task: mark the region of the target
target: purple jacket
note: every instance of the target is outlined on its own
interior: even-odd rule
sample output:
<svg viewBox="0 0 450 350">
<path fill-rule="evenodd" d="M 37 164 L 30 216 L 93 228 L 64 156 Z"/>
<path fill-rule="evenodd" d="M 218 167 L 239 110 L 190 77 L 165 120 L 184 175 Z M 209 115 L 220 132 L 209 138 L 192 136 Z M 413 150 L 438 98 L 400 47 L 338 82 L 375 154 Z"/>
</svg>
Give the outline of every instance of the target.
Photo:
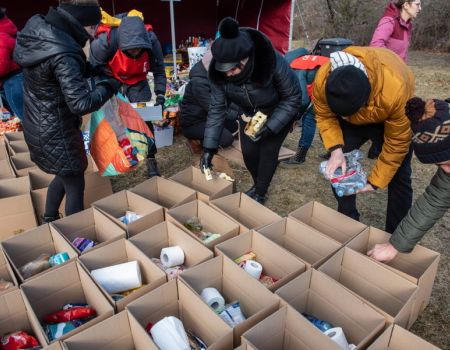
<svg viewBox="0 0 450 350">
<path fill-rule="evenodd" d="M 389 3 L 385 10 L 385 11 L 376 28 L 370 44 L 371 47 L 381 47 L 389 49 L 396 53 L 407 63 L 408 58 L 408 48 L 412 33 L 412 25 L 411 21 L 405 22 L 400 16 L 400 11 L 393 3 Z"/>
</svg>

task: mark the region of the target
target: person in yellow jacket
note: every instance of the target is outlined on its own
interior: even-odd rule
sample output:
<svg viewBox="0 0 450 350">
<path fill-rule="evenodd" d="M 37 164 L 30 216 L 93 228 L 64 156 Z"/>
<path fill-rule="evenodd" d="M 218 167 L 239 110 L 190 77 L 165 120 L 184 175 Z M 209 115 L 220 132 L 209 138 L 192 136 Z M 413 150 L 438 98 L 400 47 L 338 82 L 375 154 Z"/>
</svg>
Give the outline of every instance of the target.
<svg viewBox="0 0 450 350">
<path fill-rule="evenodd" d="M 412 97 L 414 86 L 414 78 L 411 71 L 399 56 L 387 49 L 352 46 L 332 54 L 329 63 L 321 67 L 316 76 L 313 93 L 317 124 L 325 146 L 331 153 L 326 172 L 330 177 L 339 167 L 345 174 L 346 164 L 344 154 L 360 147 L 370 139 L 382 150 L 369 176 L 367 185 L 356 193 L 368 192 L 388 187 L 387 213 L 385 231 L 392 233 L 411 207 L 412 203 L 411 168 L 411 142 L 412 134 L 409 120 L 405 113 L 406 102 Z M 338 211 L 359 221 L 359 215 L 356 205 L 356 195 L 340 197 L 336 196 L 338 203 Z"/>
</svg>

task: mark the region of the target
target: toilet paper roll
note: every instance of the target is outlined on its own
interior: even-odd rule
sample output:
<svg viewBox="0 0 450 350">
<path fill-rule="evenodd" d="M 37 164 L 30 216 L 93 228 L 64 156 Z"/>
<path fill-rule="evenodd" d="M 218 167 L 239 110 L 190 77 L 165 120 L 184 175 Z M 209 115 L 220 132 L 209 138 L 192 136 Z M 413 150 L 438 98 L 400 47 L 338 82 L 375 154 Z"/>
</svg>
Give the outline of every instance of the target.
<svg viewBox="0 0 450 350">
<path fill-rule="evenodd" d="M 201 293 L 202 298 L 214 311 L 218 313 L 222 311 L 225 305 L 225 301 L 222 295 L 219 293 L 217 289 L 213 288 L 204 288 Z"/>
<path fill-rule="evenodd" d="M 342 328 L 340 327 L 336 327 L 328 330 L 323 333 L 332 339 L 332 340 L 338 344 L 340 348 L 344 350 L 348 350 L 350 349 L 344 333 Z"/>
<path fill-rule="evenodd" d="M 247 260 L 244 266 L 244 270 L 248 273 L 253 277 L 258 280 L 259 280 L 263 269 L 261 264 L 256 261 L 252 260 Z"/>
<path fill-rule="evenodd" d="M 169 316 L 171 317 L 166 317 L 159 321 L 151 328 L 150 332 L 153 340 L 159 348 L 161 350 L 190 350 L 189 341 L 183 325 L 181 321 L 177 317 Z"/>
<path fill-rule="evenodd" d="M 137 261 L 131 261 L 129 262 L 107 267 L 91 271 L 91 274 L 95 281 L 103 287 L 108 293 L 112 294 L 121 292 L 140 287 L 142 284 L 141 272 Z"/>
<path fill-rule="evenodd" d="M 184 263 L 185 256 L 183 250 L 178 246 L 174 246 L 172 247 L 164 248 L 161 250 L 160 259 L 163 265 L 168 268 L 181 265 Z"/>
</svg>

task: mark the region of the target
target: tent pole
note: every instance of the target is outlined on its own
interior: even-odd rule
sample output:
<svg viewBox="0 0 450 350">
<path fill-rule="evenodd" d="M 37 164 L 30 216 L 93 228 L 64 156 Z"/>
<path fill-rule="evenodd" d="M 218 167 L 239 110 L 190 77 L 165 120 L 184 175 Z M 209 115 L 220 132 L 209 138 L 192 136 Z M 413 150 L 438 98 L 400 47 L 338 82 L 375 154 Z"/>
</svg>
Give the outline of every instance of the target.
<svg viewBox="0 0 450 350">
<path fill-rule="evenodd" d="M 171 29 L 172 49 L 173 58 L 174 76 L 175 80 L 177 80 L 177 67 L 176 58 L 177 54 L 176 49 L 175 27 L 174 10 L 173 0 L 170 0 L 170 15 Z"/>
<path fill-rule="evenodd" d="M 292 47 L 293 32 L 294 20 L 294 14 L 296 2 L 296 0 L 292 0 L 291 3 L 290 23 L 289 36 L 288 51 L 291 51 Z"/>
</svg>

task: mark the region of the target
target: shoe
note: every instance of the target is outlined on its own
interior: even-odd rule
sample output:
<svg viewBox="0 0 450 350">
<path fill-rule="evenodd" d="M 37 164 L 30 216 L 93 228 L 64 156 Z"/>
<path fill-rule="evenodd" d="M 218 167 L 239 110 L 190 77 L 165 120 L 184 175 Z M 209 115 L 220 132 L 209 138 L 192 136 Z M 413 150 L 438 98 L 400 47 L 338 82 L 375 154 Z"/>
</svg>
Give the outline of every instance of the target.
<svg viewBox="0 0 450 350">
<path fill-rule="evenodd" d="M 58 215 L 54 216 L 45 216 L 45 215 L 41 217 L 44 224 L 47 223 L 48 223 L 61 219 L 61 216 L 58 212 Z"/>
<path fill-rule="evenodd" d="M 308 148 L 303 147 L 299 147 L 295 155 L 286 160 L 281 161 L 279 165 L 283 168 L 294 168 L 299 166 L 303 163 L 304 163 L 306 159 L 306 155 L 308 151 Z"/>
<path fill-rule="evenodd" d="M 154 158 L 147 158 L 147 174 L 149 178 L 151 178 L 157 176 L 161 176 L 158 168 L 156 159 Z"/>
<path fill-rule="evenodd" d="M 327 152 L 320 154 L 319 157 L 323 159 L 327 160 L 331 157 L 331 153 L 328 151 Z"/>
<path fill-rule="evenodd" d="M 246 195 L 252 198 L 256 195 L 256 187 L 254 184 L 249 190 L 245 192 Z"/>
<path fill-rule="evenodd" d="M 263 195 L 260 195 L 255 193 L 255 194 L 252 198 L 259 203 L 263 205 L 264 205 L 267 199 L 267 196 Z"/>
<path fill-rule="evenodd" d="M 203 150 L 202 144 L 201 140 L 195 139 L 188 139 L 186 142 L 186 144 L 192 155 L 198 154 L 202 154 Z"/>
</svg>

